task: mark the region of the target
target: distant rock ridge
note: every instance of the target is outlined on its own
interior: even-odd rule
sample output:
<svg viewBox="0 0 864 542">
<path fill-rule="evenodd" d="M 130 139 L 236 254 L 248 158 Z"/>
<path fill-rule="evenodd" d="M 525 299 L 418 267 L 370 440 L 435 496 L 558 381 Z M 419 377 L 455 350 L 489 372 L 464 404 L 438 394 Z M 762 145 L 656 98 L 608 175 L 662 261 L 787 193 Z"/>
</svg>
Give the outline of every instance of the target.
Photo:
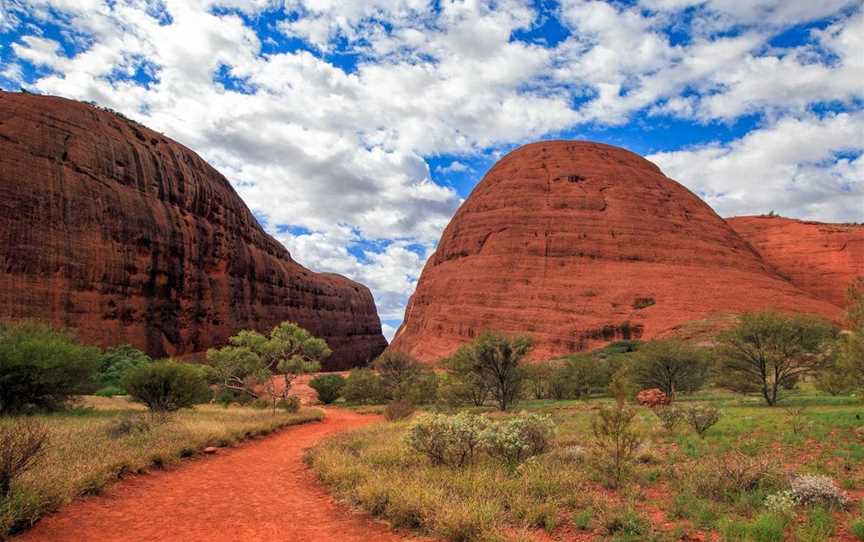
<svg viewBox="0 0 864 542">
<path fill-rule="evenodd" d="M 470 194 L 443 233 L 437 249 L 424 268 L 401 325 L 390 347 L 433 363 L 486 329 L 532 335 L 537 343 L 533 356 L 536 360 L 588 349 L 613 340 L 657 337 L 676 333 L 690 321 L 728 322 L 730 315 L 761 308 L 810 313 L 837 320 L 840 310 L 836 297 L 823 298 L 788 279 L 779 266 L 769 262 L 704 202 L 676 181 L 667 178 L 656 165 L 629 151 L 608 145 L 578 141 L 544 141 L 522 146 L 497 162 Z"/>
<path fill-rule="evenodd" d="M 799 220 L 775 216 L 743 216 L 726 219 L 732 228 L 755 248 L 766 262 L 799 288 L 813 295 L 841 306 L 846 305 L 848 287 L 855 279 L 864 278 L 864 224 L 834 224 Z M 864 201 L 861 211 L 864 217 Z"/>
<path fill-rule="evenodd" d="M 82 103 L 54 97 L 0 91 L 0 319 L 34 318 L 74 328 L 85 341 L 106 345 L 129 343 L 155 356 L 193 354 L 224 343 L 230 335 L 243 328 L 267 329 L 284 320 L 292 320 L 327 340 L 334 352 L 324 365 L 328 369 L 343 369 L 368 362 L 387 346 L 371 294 L 367 287 L 335 274 L 312 272 L 293 261 L 285 248 L 265 232 L 225 178 L 187 147 L 122 116 Z"/>
</svg>

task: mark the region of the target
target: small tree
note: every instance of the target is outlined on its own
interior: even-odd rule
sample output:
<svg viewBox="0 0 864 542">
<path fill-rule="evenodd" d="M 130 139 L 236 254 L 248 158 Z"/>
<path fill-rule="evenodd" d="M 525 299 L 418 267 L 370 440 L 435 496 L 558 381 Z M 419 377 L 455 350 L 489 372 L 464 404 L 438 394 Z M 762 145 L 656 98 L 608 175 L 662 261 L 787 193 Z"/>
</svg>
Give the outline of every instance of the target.
<svg viewBox="0 0 864 542">
<path fill-rule="evenodd" d="M 99 363 L 99 367 L 96 377 L 99 389 L 112 388 L 117 388 L 122 389 L 121 383 L 124 376 L 125 372 L 137 366 L 147 364 L 153 361 L 148 355 L 143 352 L 128 345 L 123 345 L 111 348 L 105 351 L 100 358 Z"/>
<path fill-rule="evenodd" d="M 654 340 L 645 344 L 634 355 L 634 379 L 643 389 L 658 388 L 673 400 L 677 391 L 694 392 L 704 385 L 709 369 L 708 353 L 705 349 L 677 340 L 669 340 Z"/>
<path fill-rule="evenodd" d="M 327 374 L 316 377 L 309 382 L 309 386 L 317 392 L 319 400 L 325 404 L 330 404 L 337 400 L 340 396 L 341 392 L 345 385 L 345 378 L 337 374 Z"/>
<path fill-rule="evenodd" d="M 686 411 L 687 420 L 690 425 L 699 436 L 703 439 L 707 430 L 718 422 L 721 416 L 721 411 L 711 405 L 692 405 Z"/>
<path fill-rule="evenodd" d="M 93 390 L 93 377 L 98 367 L 100 355 L 99 348 L 80 345 L 72 333 L 33 322 L 24 322 L 11 324 L 0 324 L 0 415 L 32 408 L 58 408 L 72 396 Z"/>
<path fill-rule="evenodd" d="M 7 498 L 10 492 L 12 482 L 19 476 L 33 467 L 43 456 L 49 440 L 48 433 L 44 426 L 35 421 L 26 418 L 0 424 L 0 498 Z"/>
<path fill-rule="evenodd" d="M 836 337 L 836 329 L 821 320 L 807 316 L 788 316 L 767 312 L 743 314 L 735 328 L 719 335 L 720 372 L 725 386 L 737 392 L 760 392 L 768 405 L 772 406 L 777 403 L 780 389 L 803 376 L 812 374 L 822 367 L 829 356 L 830 340 Z"/>
<path fill-rule="evenodd" d="M 452 404 L 460 404 L 469 403 L 475 406 L 483 406 L 490 395 L 490 386 L 483 376 L 475 371 L 474 354 L 471 345 L 462 345 L 452 355 L 441 362 L 441 366 L 446 370 L 447 376 L 444 382 L 443 394 Z"/>
<path fill-rule="evenodd" d="M 363 403 L 370 404 L 385 402 L 385 396 L 381 379 L 375 372 L 367 368 L 361 368 L 352 370 L 347 378 L 343 389 L 342 394 L 346 401 L 350 403 Z"/>
<path fill-rule="evenodd" d="M 121 383 L 135 401 L 145 404 L 152 411 L 159 413 L 167 413 L 208 401 L 211 395 L 204 367 L 186 363 L 165 360 L 135 367 L 127 371 Z"/>
<path fill-rule="evenodd" d="M 380 375 L 385 394 L 392 399 L 396 390 L 407 382 L 415 378 L 421 369 L 420 363 L 408 354 L 399 351 L 385 350 L 373 363 L 373 367 Z"/>
<path fill-rule="evenodd" d="M 322 360 L 330 355 L 331 351 L 324 340 L 313 336 L 306 330 L 292 322 L 283 322 L 273 328 L 269 337 L 252 330 L 244 330 L 229 339 L 230 345 L 217 349 L 208 349 L 207 358 L 217 371 L 224 389 L 241 392 L 257 399 L 267 398 L 271 402 L 274 414 L 280 400 L 287 399 L 292 382 L 299 374 L 318 371 Z M 279 376 L 283 377 L 281 388 L 273 379 Z"/>
<path fill-rule="evenodd" d="M 637 412 L 634 408 L 627 406 L 623 398 L 619 398 L 612 407 L 603 405 L 592 420 L 592 429 L 594 445 L 593 459 L 596 466 L 609 477 L 615 487 L 620 486 L 626 472 L 632 463 L 638 449 L 642 442 L 642 436 L 632 427 Z"/>
<path fill-rule="evenodd" d="M 530 352 L 532 345 L 531 339 L 523 336 L 508 337 L 490 332 L 484 332 L 469 345 L 462 346 L 453 357 L 459 360 L 455 363 L 472 382 L 487 389 L 496 401 L 500 410 L 505 411 L 518 397 L 524 376 L 524 372 L 521 363 L 525 356 Z"/>
</svg>

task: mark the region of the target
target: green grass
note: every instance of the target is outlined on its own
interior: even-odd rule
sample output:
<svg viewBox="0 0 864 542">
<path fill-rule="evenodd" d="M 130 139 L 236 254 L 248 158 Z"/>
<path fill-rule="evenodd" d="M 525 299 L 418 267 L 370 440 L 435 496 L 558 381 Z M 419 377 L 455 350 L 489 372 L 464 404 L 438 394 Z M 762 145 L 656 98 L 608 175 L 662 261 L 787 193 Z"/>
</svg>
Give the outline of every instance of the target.
<svg viewBox="0 0 864 542">
<path fill-rule="evenodd" d="M 268 434 L 281 427 L 322 419 L 323 412 L 313 409 L 304 409 L 297 413 L 278 413 L 274 416 L 270 411 L 234 406 L 229 408 L 213 405 L 203 405 L 173 414 L 164 421 L 152 421 L 142 407 L 123 398 L 88 397 L 83 404 L 71 410 L 34 417 L 46 426 L 49 433 L 49 444 L 45 457 L 31 470 L 14 483 L 10 498 L 0 501 L 0 537 L 29 526 L 44 514 L 79 496 L 98 493 L 108 484 L 131 472 L 141 472 L 153 468 L 163 468 L 195 453 L 208 446 L 229 446 L 248 438 Z M 116 420 L 129 416 L 146 421 L 151 429 L 111 438 L 108 429 Z M 0 424 L 13 423 L 15 418 L 2 418 Z"/>
<path fill-rule="evenodd" d="M 835 517 L 821 509 L 797 508 L 794 519 L 771 513 L 763 505 L 766 496 L 780 488 L 789 472 L 821 472 L 849 487 L 864 476 L 864 448 L 853 429 L 864 425 L 864 407 L 856 397 L 833 397 L 808 390 L 787 392 L 780 407 L 768 407 L 759 399 L 714 390 L 677 399 L 683 407 L 692 402 L 710 403 L 723 411 L 720 421 L 701 439 L 683 425 L 670 434 L 647 408 L 641 408 L 635 422 L 646 442 L 624 488 L 611 490 L 581 451 L 590 447 L 592 419 L 598 406 L 612 402 L 608 397 L 566 401 L 535 400 L 519 402 L 516 409 L 549 414 L 558 428 L 552 449 L 513 472 L 485 457 L 464 470 L 433 466 L 424 458 L 410 451 L 401 443 L 409 422 L 385 423 L 327 441 L 312 450 L 307 459 L 320 478 L 340 496 L 399 527 L 405 527 L 446 540 L 461 541 L 509 540 L 513 533 L 572 531 L 599 530 L 607 540 L 673 539 L 690 530 L 711 531 L 722 539 L 753 542 L 825 540 L 835 529 Z M 749 486 L 723 475 L 710 482 L 710 468 L 730 453 L 771 464 L 764 480 Z M 647 502 L 658 509 L 671 525 L 664 531 L 644 522 Z M 472 411 L 498 416 L 489 409 L 471 407 Z M 848 512 L 842 512 L 844 525 L 853 522 Z M 628 519 L 627 511 L 639 513 Z"/>
</svg>

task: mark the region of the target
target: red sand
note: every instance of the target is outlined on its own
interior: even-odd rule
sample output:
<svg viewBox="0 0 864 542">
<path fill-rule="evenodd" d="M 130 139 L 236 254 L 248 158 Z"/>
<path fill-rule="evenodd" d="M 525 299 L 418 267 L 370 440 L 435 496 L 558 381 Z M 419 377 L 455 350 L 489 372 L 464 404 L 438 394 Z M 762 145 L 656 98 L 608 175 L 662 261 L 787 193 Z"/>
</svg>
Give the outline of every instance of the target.
<svg viewBox="0 0 864 542">
<path fill-rule="evenodd" d="M 392 532 L 384 525 L 332 501 L 303 462 L 304 451 L 326 437 L 371 423 L 379 418 L 340 410 L 328 410 L 325 421 L 285 429 L 272 436 L 232 449 L 222 449 L 215 455 L 192 460 L 177 469 L 132 477 L 112 486 L 101 496 L 79 500 L 40 521 L 34 528 L 18 537 L 18 541 L 84 542 L 91 541 L 248 541 L 269 540 L 313 542 L 394 541 L 407 539 Z"/>
</svg>

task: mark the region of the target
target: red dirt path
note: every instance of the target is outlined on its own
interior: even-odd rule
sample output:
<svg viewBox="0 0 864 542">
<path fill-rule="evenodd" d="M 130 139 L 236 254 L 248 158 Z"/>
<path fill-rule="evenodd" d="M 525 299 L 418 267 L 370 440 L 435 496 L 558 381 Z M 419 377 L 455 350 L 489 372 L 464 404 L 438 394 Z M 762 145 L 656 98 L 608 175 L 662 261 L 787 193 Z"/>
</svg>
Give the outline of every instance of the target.
<svg viewBox="0 0 864 542">
<path fill-rule="evenodd" d="M 108 488 L 103 495 L 79 500 L 46 517 L 15 541 L 87 542 L 92 541 L 205 541 L 212 542 L 273 540 L 305 542 L 403 541 L 407 539 L 392 532 L 387 527 L 332 501 L 303 462 L 303 451 L 326 437 L 373 422 L 376 417 L 340 410 L 328 410 L 324 421 L 288 428 L 266 438 L 232 449 L 222 449 L 215 455 L 189 461 L 176 469 L 132 477 Z"/>
</svg>

